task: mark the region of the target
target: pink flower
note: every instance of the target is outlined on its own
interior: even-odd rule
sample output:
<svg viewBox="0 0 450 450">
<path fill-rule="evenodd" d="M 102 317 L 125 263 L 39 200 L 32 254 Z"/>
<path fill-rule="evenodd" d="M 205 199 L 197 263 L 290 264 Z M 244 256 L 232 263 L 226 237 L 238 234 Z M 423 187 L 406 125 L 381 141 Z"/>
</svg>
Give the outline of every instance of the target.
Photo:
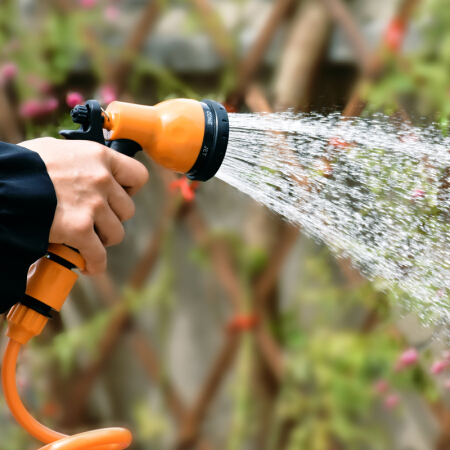
<svg viewBox="0 0 450 450">
<path fill-rule="evenodd" d="M 414 198 L 424 198 L 425 196 L 425 192 L 421 189 L 414 189 L 411 195 L 413 199 Z"/>
<path fill-rule="evenodd" d="M 33 99 L 29 99 L 31 100 L 27 100 L 20 105 L 19 112 L 20 116 L 24 118 L 32 118 L 37 116 L 43 114 L 45 110 L 44 109 L 42 104 L 39 100 Z"/>
<path fill-rule="evenodd" d="M 395 408 L 399 403 L 400 399 L 398 395 L 396 394 L 389 394 L 384 400 L 384 405 L 386 409 L 391 410 Z"/>
<path fill-rule="evenodd" d="M 412 365 L 416 363 L 418 359 L 418 354 L 415 348 L 410 348 L 401 354 L 399 358 L 399 363 L 404 367 L 406 367 Z"/>
<path fill-rule="evenodd" d="M 105 10 L 104 13 L 104 17 L 106 21 L 114 23 L 115 22 L 119 19 L 119 10 L 116 6 L 112 5 L 108 5 Z"/>
<path fill-rule="evenodd" d="M 81 93 L 77 92 L 72 92 L 67 94 L 66 101 L 67 105 L 71 108 L 73 108 L 77 105 L 82 104 L 84 103 L 84 99 Z"/>
<path fill-rule="evenodd" d="M 389 384 L 385 379 L 381 379 L 375 382 L 373 387 L 376 394 L 383 394 L 387 392 L 389 388 Z"/>
<path fill-rule="evenodd" d="M 112 102 L 116 100 L 116 93 L 114 87 L 110 85 L 105 85 L 100 88 L 100 95 L 101 99 L 100 103 L 107 105 Z"/>
<path fill-rule="evenodd" d="M 56 98 L 52 97 L 45 100 L 43 105 L 45 112 L 52 112 L 58 108 L 59 104 L 58 100 Z"/>
<path fill-rule="evenodd" d="M 89 9 L 94 7 L 97 2 L 97 0 L 80 0 L 80 6 L 85 9 Z"/>
<path fill-rule="evenodd" d="M 430 369 L 430 373 L 434 375 L 436 375 L 442 372 L 448 367 L 449 363 L 448 361 L 440 360 L 434 362 Z"/>
<path fill-rule="evenodd" d="M 58 100 L 52 97 L 44 100 L 33 99 L 27 100 L 20 105 L 19 109 L 19 113 L 21 117 L 27 119 L 32 118 L 52 112 L 58 108 L 59 104 Z"/>
<path fill-rule="evenodd" d="M 12 80 L 17 74 L 18 70 L 16 65 L 12 62 L 6 62 L 0 69 L 0 78 L 2 82 L 6 82 Z"/>
<path fill-rule="evenodd" d="M 415 348 L 410 348 L 402 353 L 399 357 L 395 364 L 394 369 L 397 373 L 398 372 L 409 366 L 410 366 L 416 363 L 418 359 L 418 354 Z"/>
</svg>

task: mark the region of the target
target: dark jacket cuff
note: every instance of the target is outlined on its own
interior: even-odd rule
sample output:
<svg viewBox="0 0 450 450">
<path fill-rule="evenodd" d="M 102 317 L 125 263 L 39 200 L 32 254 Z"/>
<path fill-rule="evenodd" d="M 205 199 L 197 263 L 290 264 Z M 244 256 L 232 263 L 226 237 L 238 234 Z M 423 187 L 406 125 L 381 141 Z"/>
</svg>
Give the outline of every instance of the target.
<svg viewBox="0 0 450 450">
<path fill-rule="evenodd" d="M 19 146 L 0 142 L 0 246 L 1 250 L 0 269 L 0 313 L 7 311 L 10 307 L 22 299 L 26 286 L 27 273 L 30 265 L 45 254 L 48 244 L 50 230 L 53 220 L 57 202 L 55 190 L 44 163 L 38 153 L 32 151 Z"/>
</svg>

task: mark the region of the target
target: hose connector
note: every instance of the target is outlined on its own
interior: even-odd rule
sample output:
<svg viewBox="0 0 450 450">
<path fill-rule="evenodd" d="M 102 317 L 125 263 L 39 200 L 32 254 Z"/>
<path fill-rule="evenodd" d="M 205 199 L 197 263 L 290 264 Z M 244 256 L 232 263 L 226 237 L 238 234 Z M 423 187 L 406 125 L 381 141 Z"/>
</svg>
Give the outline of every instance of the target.
<svg viewBox="0 0 450 450">
<path fill-rule="evenodd" d="M 78 275 L 70 270 L 76 267 L 84 269 L 85 263 L 81 255 L 74 250 L 64 245 L 50 244 L 47 254 L 36 262 L 30 269 L 28 277 L 26 292 L 22 300 L 11 309 L 7 317 L 8 321 L 7 336 L 23 345 L 27 343 L 31 338 L 40 334 L 51 315 L 51 310 L 60 310 L 77 279 Z"/>
<path fill-rule="evenodd" d="M 18 303 L 12 307 L 7 316 L 8 324 L 6 336 L 24 345 L 32 338 L 40 334 L 48 321 L 49 317 L 45 316 L 26 306 L 20 303 Z"/>
</svg>

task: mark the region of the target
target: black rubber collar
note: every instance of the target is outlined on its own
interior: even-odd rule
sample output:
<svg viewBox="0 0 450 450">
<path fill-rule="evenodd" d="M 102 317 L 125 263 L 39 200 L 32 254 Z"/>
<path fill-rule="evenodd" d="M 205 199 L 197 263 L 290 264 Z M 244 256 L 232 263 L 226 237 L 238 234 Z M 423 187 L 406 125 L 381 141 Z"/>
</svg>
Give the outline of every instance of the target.
<svg viewBox="0 0 450 450">
<path fill-rule="evenodd" d="M 205 99 L 201 101 L 205 116 L 205 132 L 201 150 L 197 159 L 194 165 L 186 175 L 190 180 L 206 181 L 213 177 L 219 169 L 224 159 L 227 147 L 229 135 L 229 124 L 227 112 L 221 104 L 212 100 Z"/>
</svg>

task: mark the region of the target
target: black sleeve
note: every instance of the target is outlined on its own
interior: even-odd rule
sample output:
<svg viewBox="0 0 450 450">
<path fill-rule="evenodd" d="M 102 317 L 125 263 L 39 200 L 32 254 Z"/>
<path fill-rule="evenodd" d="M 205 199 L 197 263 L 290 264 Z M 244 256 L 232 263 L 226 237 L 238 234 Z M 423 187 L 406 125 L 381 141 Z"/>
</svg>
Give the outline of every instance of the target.
<svg viewBox="0 0 450 450">
<path fill-rule="evenodd" d="M 26 286 L 27 273 L 30 265 L 46 253 L 50 229 L 52 224 L 57 202 L 55 191 L 45 165 L 38 153 L 32 151 L 19 146 L 0 142 L 0 295 L 0 313 L 5 312 L 23 297 Z"/>
</svg>

